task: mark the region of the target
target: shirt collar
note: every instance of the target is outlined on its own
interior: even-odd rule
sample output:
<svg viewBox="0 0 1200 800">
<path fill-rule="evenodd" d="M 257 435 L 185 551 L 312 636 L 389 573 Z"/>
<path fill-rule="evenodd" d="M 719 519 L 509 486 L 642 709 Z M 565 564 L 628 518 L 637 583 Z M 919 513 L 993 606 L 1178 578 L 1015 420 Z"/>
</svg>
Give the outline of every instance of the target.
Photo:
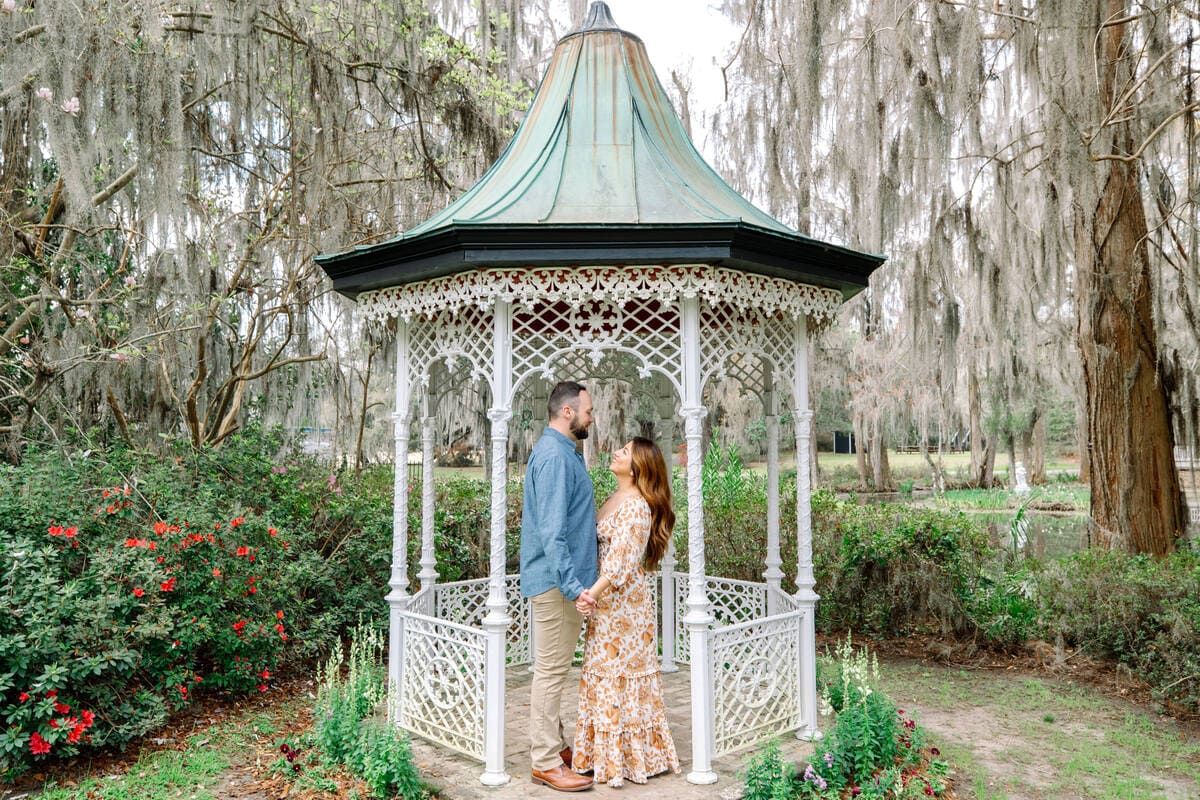
<svg viewBox="0 0 1200 800">
<path fill-rule="evenodd" d="M 577 451 L 576 442 L 552 427 L 548 425 L 545 429 L 545 433 L 550 436 L 554 440 L 568 447 L 573 451 Z"/>
</svg>

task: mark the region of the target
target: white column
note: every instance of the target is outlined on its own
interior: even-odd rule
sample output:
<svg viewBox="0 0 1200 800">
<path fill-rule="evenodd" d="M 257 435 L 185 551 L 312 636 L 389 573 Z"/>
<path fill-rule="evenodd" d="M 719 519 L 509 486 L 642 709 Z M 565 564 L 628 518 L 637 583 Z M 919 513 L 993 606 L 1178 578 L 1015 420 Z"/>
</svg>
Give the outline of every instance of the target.
<svg viewBox="0 0 1200 800">
<path fill-rule="evenodd" d="M 768 586 L 767 609 L 768 615 L 780 614 L 779 595 L 783 575 L 780 550 L 779 489 L 779 424 L 777 395 L 774 391 L 770 368 L 767 372 L 769 385 L 764 397 L 767 449 L 767 550 L 764 577 Z"/>
<path fill-rule="evenodd" d="M 386 598 L 389 609 L 389 658 L 388 671 L 389 693 L 391 700 L 390 717 L 396 725 L 404 727 L 403 677 L 405 660 L 403 615 L 409 604 L 407 565 L 408 533 L 408 473 L 407 460 L 409 433 L 410 374 L 409 351 L 409 327 L 407 321 L 398 318 L 396 333 L 395 397 L 396 409 L 393 415 L 394 433 L 393 540 L 391 574 L 389 582 L 390 591 Z"/>
<path fill-rule="evenodd" d="M 490 786 L 505 785 L 510 779 L 504 765 L 505 685 L 505 647 L 510 620 L 505 589 L 505 554 L 508 427 L 511 416 L 511 331 L 512 309 L 510 300 L 498 298 L 494 308 L 493 374 L 492 387 L 493 405 L 488 414 L 491 425 L 491 487 L 489 591 L 483 623 L 486 640 L 485 740 L 485 772 L 479 777 L 482 784 Z"/>
<path fill-rule="evenodd" d="M 699 298 L 694 295 L 680 299 L 684 394 L 681 412 L 684 422 L 687 458 L 688 498 L 689 588 L 687 602 L 687 613 L 683 620 L 689 631 L 691 670 L 691 690 L 693 769 L 687 776 L 688 782 L 695 784 L 714 784 L 718 778 L 712 767 L 713 749 L 713 669 L 709 644 L 713 619 L 705 587 L 705 558 L 703 530 L 702 467 L 703 456 L 702 447 L 703 420 L 706 414 L 701 397 Z"/>
<path fill-rule="evenodd" d="M 797 477 L 797 592 L 795 596 L 799 606 L 806 612 L 801 622 L 799 651 L 801 704 L 801 724 L 796 737 L 807 740 L 819 739 L 816 680 L 815 609 L 819 596 L 814 592 L 815 582 L 812 558 L 810 437 L 813 414 L 808 402 L 808 337 L 807 318 L 802 318 L 796 321 L 794 340 L 794 407 Z"/>
<path fill-rule="evenodd" d="M 437 577 L 434 541 L 434 502 L 435 498 L 434 465 L 435 418 L 430 412 L 429 399 L 427 393 L 422 402 L 422 507 L 422 544 L 419 577 L 421 590 L 432 589 L 436 582 Z M 434 601 L 430 596 L 429 603 Z"/>
</svg>

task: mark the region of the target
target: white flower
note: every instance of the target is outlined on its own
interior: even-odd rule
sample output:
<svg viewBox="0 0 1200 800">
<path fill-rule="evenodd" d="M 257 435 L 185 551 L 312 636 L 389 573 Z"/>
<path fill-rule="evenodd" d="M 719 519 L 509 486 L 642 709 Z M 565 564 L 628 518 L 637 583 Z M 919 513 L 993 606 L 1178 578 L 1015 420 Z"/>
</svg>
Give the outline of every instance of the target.
<svg viewBox="0 0 1200 800">
<path fill-rule="evenodd" d="M 80 100 L 77 96 L 73 96 L 69 100 L 62 102 L 61 109 L 68 114 L 77 115 L 81 108 Z"/>
<path fill-rule="evenodd" d="M 0 11 L 10 14 L 14 12 L 16 7 L 15 0 L 4 0 L 0 5 Z"/>
<path fill-rule="evenodd" d="M 136 286 L 136 278 L 132 276 L 127 276 L 124 280 L 124 284 L 128 287 L 132 287 Z"/>
<path fill-rule="evenodd" d="M 51 89 L 43 86 L 37 89 L 35 93 L 37 97 L 47 102 L 52 102 L 53 98 L 53 93 Z"/>
<path fill-rule="evenodd" d="M 78 319 L 85 318 L 88 316 L 88 311 L 84 308 L 76 308 L 74 312 L 74 317 Z"/>
<path fill-rule="evenodd" d="M 298 223 L 301 225 L 307 225 L 308 221 L 307 216 L 301 213 L 298 218 Z"/>
</svg>

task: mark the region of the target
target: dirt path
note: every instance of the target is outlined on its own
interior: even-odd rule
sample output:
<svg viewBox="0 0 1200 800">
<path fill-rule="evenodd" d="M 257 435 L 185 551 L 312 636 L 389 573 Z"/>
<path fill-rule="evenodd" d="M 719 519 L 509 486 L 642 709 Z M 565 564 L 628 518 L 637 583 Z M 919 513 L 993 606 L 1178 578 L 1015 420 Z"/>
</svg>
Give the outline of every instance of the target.
<svg viewBox="0 0 1200 800">
<path fill-rule="evenodd" d="M 1020 659 L 1010 663 L 995 663 L 982 656 L 960 665 L 937 664 L 892 653 L 880 658 L 884 689 L 900 707 L 912 712 L 959 773 L 956 788 L 961 798 L 1036 800 L 1047 798 L 1159 798 L 1170 800 L 1200 798 L 1200 725 L 1155 713 L 1145 688 L 1081 657 L 1076 667 L 1044 668 Z"/>
</svg>

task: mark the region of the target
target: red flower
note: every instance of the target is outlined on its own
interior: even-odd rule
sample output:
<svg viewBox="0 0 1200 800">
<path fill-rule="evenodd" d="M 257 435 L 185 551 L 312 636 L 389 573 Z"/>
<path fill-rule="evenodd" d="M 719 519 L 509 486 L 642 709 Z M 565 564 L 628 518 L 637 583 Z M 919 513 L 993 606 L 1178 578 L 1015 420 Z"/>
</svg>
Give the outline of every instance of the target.
<svg viewBox="0 0 1200 800">
<path fill-rule="evenodd" d="M 22 691 L 19 696 L 19 700 L 22 704 L 30 699 L 30 695 L 26 692 Z"/>
<path fill-rule="evenodd" d="M 74 525 L 66 528 L 62 534 L 67 538 L 74 538 L 77 534 L 77 529 Z"/>
<path fill-rule="evenodd" d="M 251 586 L 248 591 L 247 593 L 248 595 L 252 595 L 256 593 L 257 591 L 257 587 Z"/>
<path fill-rule="evenodd" d="M 57 729 L 59 726 L 58 720 L 52 718 L 49 722 L 50 727 L 53 729 Z"/>
<path fill-rule="evenodd" d="M 62 714 L 67 714 L 70 710 L 70 706 L 64 703 L 56 702 L 54 705 L 54 709 L 57 713 Z"/>
<path fill-rule="evenodd" d="M 46 693 L 46 697 L 49 698 L 55 698 L 57 695 L 57 690 L 51 690 Z"/>
<path fill-rule="evenodd" d="M 82 723 L 87 727 L 93 726 L 95 717 L 93 712 L 89 710 L 85 710 L 81 712 Z"/>
<path fill-rule="evenodd" d="M 187 687 L 184 685 L 180 685 L 179 690 L 182 696 L 186 699 L 188 692 Z"/>
<path fill-rule="evenodd" d="M 270 536 L 275 537 L 278 535 L 278 530 L 273 527 L 269 527 L 268 532 Z"/>
<path fill-rule="evenodd" d="M 64 530 L 63 526 L 52 525 L 48 528 L 48 532 L 50 536 L 58 536 L 63 534 Z"/>
<path fill-rule="evenodd" d="M 158 521 L 154 523 L 153 530 L 154 534 L 160 536 L 165 534 L 168 530 L 168 524 L 164 521 Z"/>
<path fill-rule="evenodd" d="M 51 748 L 51 744 L 36 732 L 30 735 L 29 744 L 31 752 L 35 755 L 40 755 L 48 753 Z"/>
<path fill-rule="evenodd" d="M 68 736 L 68 742 L 73 744 L 78 743 L 82 735 L 86 729 L 86 726 L 81 723 L 76 725 L 75 725 Z"/>
<path fill-rule="evenodd" d="M 244 523 L 244 517 L 238 517 L 231 520 L 229 524 L 231 528 L 235 528 L 239 526 Z"/>
<path fill-rule="evenodd" d="M 258 686 L 258 690 L 265 693 L 267 691 L 267 687 L 266 684 L 259 684 Z"/>
<path fill-rule="evenodd" d="M 277 632 L 282 633 L 284 632 L 285 628 L 285 626 L 281 623 L 277 623 L 274 627 Z"/>
<path fill-rule="evenodd" d="M 284 613 L 281 609 L 276 612 L 277 619 L 282 620 L 284 617 Z"/>
<path fill-rule="evenodd" d="M 102 497 L 104 498 L 108 498 L 111 494 L 109 490 L 107 489 L 106 489 L 102 491 Z"/>
<path fill-rule="evenodd" d="M 270 678 L 270 674 L 269 670 L 265 669 L 264 669 L 261 674 L 261 678 L 265 680 Z"/>
<path fill-rule="evenodd" d="M 144 591 L 141 587 L 137 587 L 132 590 L 132 592 L 135 596 L 140 598 L 144 595 Z"/>
<path fill-rule="evenodd" d="M 160 584 L 160 590 L 164 592 L 168 592 L 173 591 L 176 586 L 176 577 L 171 577 L 170 579 Z"/>
<path fill-rule="evenodd" d="M 220 569 L 215 567 L 212 571 L 212 573 L 213 577 L 217 577 L 217 578 L 221 577 L 222 574 Z"/>
<path fill-rule="evenodd" d="M 247 623 L 247 621 L 243 619 L 233 623 L 232 627 L 235 632 L 240 636 Z"/>
<path fill-rule="evenodd" d="M 134 548 L 140 546 L 140 540 L 133 538 L 127 538 L 125 541 L 124 546 L 128 548 Z"/>
<path fill-rule="evenodd" d="M 241 546 L 236 549 L 236 556 L 245 556 L 249 554 L 249 548 L 246 546 Z"/>
</svg>

